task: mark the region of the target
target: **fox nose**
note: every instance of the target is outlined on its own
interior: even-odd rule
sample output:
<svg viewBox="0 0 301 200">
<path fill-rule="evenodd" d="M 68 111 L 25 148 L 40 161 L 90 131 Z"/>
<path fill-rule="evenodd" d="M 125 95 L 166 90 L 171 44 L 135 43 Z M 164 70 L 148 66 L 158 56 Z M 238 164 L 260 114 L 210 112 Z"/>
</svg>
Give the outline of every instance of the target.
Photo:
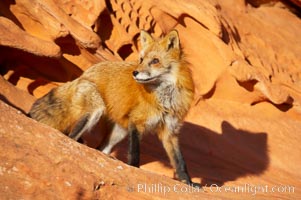
<svg viewBox="0 0 301 200">
<path fill-rule="evenodd" d="M 135 78 L 139 73 L 138 71 L 133 71 L 132 73 Z"/>
</svg>

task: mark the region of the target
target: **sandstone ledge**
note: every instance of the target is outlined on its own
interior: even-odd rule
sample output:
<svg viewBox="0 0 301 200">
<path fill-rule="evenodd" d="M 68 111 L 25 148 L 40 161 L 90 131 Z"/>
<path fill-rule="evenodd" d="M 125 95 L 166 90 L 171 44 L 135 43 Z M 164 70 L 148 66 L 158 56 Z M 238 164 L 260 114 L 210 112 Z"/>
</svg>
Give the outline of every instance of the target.
<svg viewBox="0 0 301 200">
<path fill-rule="evenodd" d="M 200 197 L 205 197 L 208 195 L 201 192 L 193 193 L 182 193 L 171 192 L 165 195 L 161 192 L 150 192 L 138 191 L 138 184 L 160 184 L 171 188 L 178 183 L 180 187 L 188 187 L 167 177 L 155 174 L 148 171 L 135 168 L 127 165 L 120 161 L 116 160 L 97 151 L 74 141 L 55 130 L 38 123 L 28 118 L 21 113 L 1 101 L 0 104 L 1 115 L 0 120 L 0 148 L 1 152 L 0 167 L 0 190 L 1 198 L 8 199 L 117 199 L 123 198 L 132 199 L 141 199 L 166 198 L 175 199 L 178 197 L 196 199 Z"/>
</svg>

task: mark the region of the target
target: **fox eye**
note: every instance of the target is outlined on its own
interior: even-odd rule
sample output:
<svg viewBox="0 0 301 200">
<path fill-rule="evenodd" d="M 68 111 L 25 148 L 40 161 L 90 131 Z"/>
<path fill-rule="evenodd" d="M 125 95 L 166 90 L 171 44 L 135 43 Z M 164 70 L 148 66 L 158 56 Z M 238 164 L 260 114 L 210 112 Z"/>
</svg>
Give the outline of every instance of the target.
<svg viewBox="0 0 301 200">
<path fill-rule="evenodd" d="M 140 56 L 139 64 L 141 64 L 143 62 L 143 58 L 141 57 Z"/>
<path fill-rule="evenodd" d="M 159 59 L 158 58 L 154 58 L 150 63 L 151 64 L 155 64 L 159 63 Z"/>
</svg>

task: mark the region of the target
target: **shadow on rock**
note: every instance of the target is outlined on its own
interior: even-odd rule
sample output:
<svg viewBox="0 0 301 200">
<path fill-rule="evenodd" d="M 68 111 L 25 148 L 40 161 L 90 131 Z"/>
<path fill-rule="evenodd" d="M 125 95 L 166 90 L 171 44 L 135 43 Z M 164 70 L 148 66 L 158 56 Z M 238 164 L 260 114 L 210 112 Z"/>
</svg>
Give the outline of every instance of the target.
<svg viewBox="0 0 301 200">
<path fill-rule="evenodd" d="M 190 123 L 185 123 L 183 127 L 181 136 L 182 146 L 182 150 L 187 162 L 192 177 L 200 177 L 202 181 L 202 185 L 208 185 L 215 184 L 222 185 L 226 182 L 235 180 L 240 177 L 251 175 L 260 175 L 267 169 L 269 162 L 267 140 L 268 138 L 266 133 L 254 133 L 234 128 L 230 123 L 224 121 L 222 124 L 222 134 L 219 134 L 203 127 Z"/>
<path fill-rule="evenodd" d="M 269 161 L 267 141 L 268 138 L 266 133 L 255 133 L 237 129 L 227 122 L 225 120 L 222 124 L 222 134 L 210 130 L 201 126 L 191 123 L 185 122 L 182 128 L 180 139 L 182 151 L 187 164 L 189 173 L 192 178 L 198 177 L 202 180 L 201 185 L 206 186 L 214 184 L 221 186 L 228 181 L 232 181 L 244 176 L 259 175 L 263 173 L 268 167 Z M 156 135 L 148 135 L 143 138 L 141 145 L 141 165 L 155 161 L 159 161 L 170 167 L 169 161 L 161 143 L 158 139 Z M 116 149 L 116 157 L 126 162 L 127 141 L 123 141 Z"/>
</svg>

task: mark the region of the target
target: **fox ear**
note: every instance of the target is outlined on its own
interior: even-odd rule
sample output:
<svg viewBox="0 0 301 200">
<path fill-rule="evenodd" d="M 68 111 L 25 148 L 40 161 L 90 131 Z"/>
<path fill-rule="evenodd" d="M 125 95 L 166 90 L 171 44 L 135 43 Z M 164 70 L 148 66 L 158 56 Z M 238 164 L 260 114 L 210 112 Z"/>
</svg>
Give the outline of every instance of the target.
<svg viewBox="0 0 301 200">
<path fill-rule="evenodd" d="M 171 49 L 180 49 L 180 43 L 179 36 L 177 30 L 172 30 L 169 34 L 165 36 L 164 40 L 166 40 L 166 43 L 167 51 Z"/>
<path fill-rule="evenodd" d="M 154 40 L 151 35 L 147 32 L 143 30 L 141 30 L 140 35 L 140 40 L 142 49 L 144 49 L 150 45 L 150 44 L 154 42 Z"/>
</svg>

